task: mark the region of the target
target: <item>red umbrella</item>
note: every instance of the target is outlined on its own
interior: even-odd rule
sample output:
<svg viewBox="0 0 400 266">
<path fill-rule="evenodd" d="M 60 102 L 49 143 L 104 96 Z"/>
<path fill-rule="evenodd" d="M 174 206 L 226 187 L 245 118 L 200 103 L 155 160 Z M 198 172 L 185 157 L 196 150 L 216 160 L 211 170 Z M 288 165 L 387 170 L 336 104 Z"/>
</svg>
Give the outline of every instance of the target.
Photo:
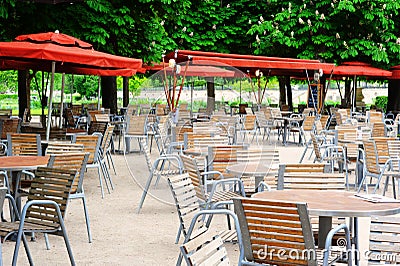
<svg viewBox="0 0 400 266">
<path fill-rule="evenodd" d="M 352 62 L 346 62 L 334 68 L 333 73 L 334 76 L 351 77 L 357 76 L 376 77 L 388 77 L 392 76 L 392 72 L 382 69 L 374 67 L 367 63 L 354 61 Z M 329 73 L 325 72 L 327 73 L 325 74 L 331 74 Z"/>
<path fill-rule="evenodd" d="M 46 137 L 49 137 L 51 121 L 52 101 L 54 82 L 54 72 L 63 73 L 90 74 L 116 76 L 132 76 L 142 65 L 142 60 L 112 55 L 94 50 L 91 44 L 70 36 L 64 34 L 48 32 L 49 33 L 42 33 L 17 36 L 13 42 L 0 42 L 0 69 L 32 69 L 52 72 L 52 78 L 50 88 L 50 92 L 48 112 L 49 114 Z"/>
</svg>

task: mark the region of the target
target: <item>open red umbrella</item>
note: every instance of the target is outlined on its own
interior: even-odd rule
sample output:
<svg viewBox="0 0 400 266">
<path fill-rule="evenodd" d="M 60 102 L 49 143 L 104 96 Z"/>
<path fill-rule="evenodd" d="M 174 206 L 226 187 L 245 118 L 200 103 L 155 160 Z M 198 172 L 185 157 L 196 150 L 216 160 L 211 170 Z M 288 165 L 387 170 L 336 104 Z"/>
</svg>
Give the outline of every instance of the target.
<svg viewBox="0 0 400 266">
<path fill-rule="evenodd" d="M 71 36 L 59 33 L 48 32 L 35 34 L 21 35 L 15 38 L 15 41 L 9 42 L 0 42 L 0 69 L 14 69 L 23 70 L 31 69 L 52 72 L 52 77 L 50 85 L 50 93 L 48 110 L 49 116 L 47 124 L 47 140 L 50 132 L 54 79 L 54 72 L 63 73 L 87 74 L 105 76 L 130 76 L 136 73 L 137 69 L 141 68 L 142 64 L 142 60 L 112 55 L 94 50 L 92 45 Z"/>
</svg>

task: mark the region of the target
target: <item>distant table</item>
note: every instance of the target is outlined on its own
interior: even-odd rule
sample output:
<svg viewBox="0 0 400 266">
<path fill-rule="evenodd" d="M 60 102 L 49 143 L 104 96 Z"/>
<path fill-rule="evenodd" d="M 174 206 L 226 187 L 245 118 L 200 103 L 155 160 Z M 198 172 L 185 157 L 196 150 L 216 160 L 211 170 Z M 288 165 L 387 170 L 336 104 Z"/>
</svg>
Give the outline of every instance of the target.
<svg viewBox="0 0 400 266">
<path fill-rule="evenodd" d="M 328 233 L 332 226 L 332 217 L 353 217 L 355 222 L 354 225 L 355 242 L 356 248 L 358 247 L 357 232 L 357 217 L 370 217 L 374 215 L 384 216 L 388 215 L 392 215 L 400 213 L 400 203 L 374 203 L 367 201 L 355 196 L 355 192 L 324 190 L 300 190 L 280 190 L 261 192 L 254 195 L 255 198 L 283 201 L 296 202 L 302 202 L 307 203 L 309 214 L 312 215 L 319 216 L 319 224 L 318 243 L 319 247 L 323 248 L 325 244 L 325 240 Z"/>
<path fill-rule="evenodd" d="M 255 191 L 257 191 L 258 185 L 271 170 L 271 168 L 270 161 L 264 161 L 260 162 L 254 162 L 240 163 L 232 165 L 227 166 L 226 171 L 227 169 L 227 172 L 231 173 L 240 177 L 254 177 L 255 179 Z"/>
</svg>

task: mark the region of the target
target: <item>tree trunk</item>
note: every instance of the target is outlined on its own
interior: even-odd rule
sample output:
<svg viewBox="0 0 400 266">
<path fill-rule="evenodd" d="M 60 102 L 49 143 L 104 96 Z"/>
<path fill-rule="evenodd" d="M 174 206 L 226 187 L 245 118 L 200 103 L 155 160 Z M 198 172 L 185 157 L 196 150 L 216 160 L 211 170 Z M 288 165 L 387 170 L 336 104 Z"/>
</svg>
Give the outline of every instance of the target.
<svg viewBox="0 0 400 266">
<path fill-rule="evenodd" d="M 28 86 L 28 78 L 29 72 L 26 70 L 19 70 L 18 73 L 18 94 L 19 112 L 18 116 L 22 119 L 26 107 L 27 109 L 30 105 L 30 86 Z"/>
<path fill-rule="evenodd" d="M 101 81 L 102 101 L 102 107 L 105 108 L 109 108 L 111 114 L 116 114 L 117 112 L 117 88 L 116 77 L 101 77 Z"/>
<path fill-rule="evenodd" d="M 351 90 L 352 80 L 350 79 L 346 79 L 345 82 L 345 96 L 344 103 L 341 103 L 345 105 L 341 107 L 347 108 L 351 107 L 351 100 L 352 102 L 351 95 Z"/>
<path fill-rule="evenodd" d="M 292 90 L 290 82 L 290 76 L 285 76 L 286 89 L 287 101 L 289 103 L 287 103 L 289 107 L 289 110 L 293 110 L 293 105 L 292 94 Z"/>
<path fill-rule="evenodd" d="M 129 104 L 129 78 L 127 77 L 123 77 L 123 107 L 127 107 Z"/>
<path fill-rule="evenodd" d="M 391 111 L 394 113 L 398 113 L 400 110 L 400 94 L 398 93 L 400 88 L 400 80 L 395 79 L 391 79 L 388 83 L 388 96 L 387 111 Z"/>
<path fill-rule="evenodd" d="M 286 83 L 285 81 L 285 77 L 278 77 L 279 85 L 280 96 L 279 99 L 279 106 L 286 105 L 286 98 L 285 83 Z"/>
<path fill-rule="evenodd" d="M 212 114 L 215 109 L 215 89 L 214 82 L 213 78 L 211 78 L 207 80 L 207 112 L 208 114 Z"/>
</svg>

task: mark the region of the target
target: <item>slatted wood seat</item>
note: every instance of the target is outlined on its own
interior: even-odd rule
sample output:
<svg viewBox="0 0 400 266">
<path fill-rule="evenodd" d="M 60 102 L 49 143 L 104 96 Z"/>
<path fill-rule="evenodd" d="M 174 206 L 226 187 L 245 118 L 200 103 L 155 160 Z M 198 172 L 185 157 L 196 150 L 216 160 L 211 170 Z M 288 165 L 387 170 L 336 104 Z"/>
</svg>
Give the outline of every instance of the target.
<svg viewBox="0 0 400 266">
<path fill-rule="evenodd" d="M 226 172 L 227 165 L 237 164 L 237 151 L 247 149 L 247 146 L 241 145 L 217 145 L 215 146 L 209 146 L 208 149 L 207 166 L 210 171 L 217 171 L 223 174 L 225 178 L 234 176 Z"/>
<path fill-rule="evenodd" d="M 105 113 L 101 113 L 99 114 L 95 114 L 94 116 L 96 121 L 100 122 L 104 122 L 108 123 L 110 122 L 110 118 L 109 114 Z"/>
<path fill-rule="evenodd" d="M 223 239 L 218 235 L 216 236 L 209 230 L 184 244 L 180 248 L 183 255 L 188 265 L 231 265 L 228 257 L 227 251 L 223 245 Z"/>
<path fill-rule="evenodd" d="M 264 264 L 273 265 L 322 265 L 322 261 L 318 259 L 320 251 L 316 249 L 314 242 L 307 206 L 305 203 L 284 202 L 251 198 L 238 198 L 234 199 L 235 209 L 240 224 L 244 250 L 244 254 L 240 258 L 240 264 L 252 263 L 252 265 Z M 327 252 L 323 254 L 327 261 L 326 266 L 332 263 L 338 258 L 335 256 L 328 256 L 333 254 Z M 344 224 L 343 226 L 336 228 L 335 232 L 346 227 L 346 238 L 350 243 L 349 232 L 347 228 Z M 292 254 L 303 254 L 296 256 L 289 256 L 289 252 Z M 330 246 L 325 249 L 330 251 Z M 281 253 L 274 252 L 279 250 Z"/>
<path fill-rule="evenodd" d="M 147 166 L 149 171 L 149 175 L 147 180 L 137 209 L 137 213 L 139 213 L 144 203 L 146 197 L 149 190 L 154 177 L 156 177 L 155 185 L 157 185 L 161 178 L 166 178 L 172 175 L 182 174 L 183 170 L 183 167 L 179 156 L 170 154 L 166 155 L 160 155 L 157 159 L 153 161 L 151 157 L 149 148 L 145 139 L 140 139 L 140 145 L 143 150 L 145 157 Z"/>
<path fill-rule="evenodd" d="M 83 152 L 84 147 L 83 144 L 69 143 L 49 143 L 46 149 L 46 154 L 52 155 L 57 154 L 74 153 L 78 153 Z"/>
<path fill-rule="evenodd" d="M 94 135 L 74 135 L 72 142 L 74 143 L 83 145 L 85 153 L 89 153 L 89 156 L 86 167 L 89 169 L 92 168 L 97 168 L 102 198 L 104 198 L 104 191 L 103 187 L 102 174 L 105 181 L 108 192 L 111 193 L 109 186 L 107 182 L 112 180 L 106 180 L 109 178 L 106 173 L 104 167 L 100 159 L 100 152 L 101 134 L 95 132 Z"/>
<path fill-rule="evenodd" d="M 378 159 L 378 153 L 375 141 L 371 140 L 367 141 L 364 140 L 363 143 L 364 151 L 363 149 L 364 163 L 364 174 L 358 188 L 358 193 L 365 183 L 364 189 L 368 192 L 368 185 L 366 181 L 367 176 L 377 179 L 373 193 L 376 192 L 383 176 L 388 177 L 392 177 L 393 183 L 393 194 L 396 198 L 395 184 L 394 180 L 397 178 L 399 190 L 400 188 L 400 173 L 399 169 L 394 169 L 391 166 L 391 159 L 387 160 L 384 166 L 380 166 Z M 382 194 L 384 195 L 386 192 L 388 184 L 388 178 L 386 178 L 385 185 Z"/>
<path fill-rule="evenodd" d="M 372 137 L 386 137 L 386 127 L 384 122 L 376 122 L 372 124 L 372 131 L 371 133 Z"/>
<path fill-rule="evenodd" d="M 400 218 L 397 216 L 371 216 L 370 232 L 369 243 L 369 248 L 368 265 L 380 265 L 385 264 L 400 265 L 400 258 L 399 254 L 400 250 Z"/>
<path fill-rule="evenodd" d="M 21 220 L 16 222 L 0 222 L 0 233 L 2 241 L 6 240 L 10 236 L 15 232 L 18 233 L 15 246 L 13 261 L 13 265 L 17 264 L 18 253 L 21 240 L 23 241 L 25 246 L 27 246 L 27 242 L 24 234 L 27 232 L 37 232 L 48 233 L 61 232 L 64 238 L 71 264 L 75 265 L 73 255 L 69 243 L 63 219 L 67 207 L 69 195 L 72 187 L 73 182 L 76 176 L 76 172 L 70 170 L 50 168 L 39 167 L 36 172 L 36 176 L 31 185 L 28 197 L 28 201 L 24 207 L 21 214 Z M 29 251 L 27 251 L 30 264 L 32 261 Z M 20 224 L 24 225 L 20 228 Z"/>
<path fill-rule="evenodd" d="M 52 151 L 56 153 L 51 154 L 48 164 L 48 167 L 59 169 L 64 169 L 76 171 L 77 175 L 73 183 L 70 193 L 69 199 L 82 199 L 87 229 L 89 243 L 91 243 L 92 239 L 90 227 L 89 217 L 86 203 L 86 199 L 83 187 L 83 183 L 86 166 L 89 155 L 89 153 L 83 153 L 83 147 L 81 144 L 81 152 L 78 153 L 74 152 L 68 152 L 60 153 L 54 150 Z M 46 242 L 49 250 L 48 240 L 46 235 Z M 47 151 L 48 156 L 49 155 L 49 151 Z"/>
<path fill-rule="evenodd" d="M 103 136 L 108 124 L 107 122 L 99 121 L 92 121 L 89 126 L 88 131 L 88 135 L 92 135 L 93 133 L 98 132 L 102 134 Z"/>
<path fill-rule="evenodd" d="M 185 173 L 180 175 L 170 176 L 168 178 L 168 183 L 171 189 L 175 202 L 180 222 L 180 226 L 176 240 L 176 244 L 179 240 L 181 232 L 185 238 L 186 238 L 190 225 L 195 215 L 200 211 L 207 208 L 207 206 L 204 195 L 203 193 L 201 198 L 198 197 L 198 187 L 194 186 L 193 182 L 188 173 Z M 191 238 L 201 234 L 207 230 L 207 226 L 205 220 L 200 217 L 195 221 L 195 223 L 191 233 Z M 233 241 L 235 238 L 236 232 L 233 230 L 223 230 L 218 234 L 226 241 Z M 236 197 L 238 196 L 236 193 Z"/>
</svg>

